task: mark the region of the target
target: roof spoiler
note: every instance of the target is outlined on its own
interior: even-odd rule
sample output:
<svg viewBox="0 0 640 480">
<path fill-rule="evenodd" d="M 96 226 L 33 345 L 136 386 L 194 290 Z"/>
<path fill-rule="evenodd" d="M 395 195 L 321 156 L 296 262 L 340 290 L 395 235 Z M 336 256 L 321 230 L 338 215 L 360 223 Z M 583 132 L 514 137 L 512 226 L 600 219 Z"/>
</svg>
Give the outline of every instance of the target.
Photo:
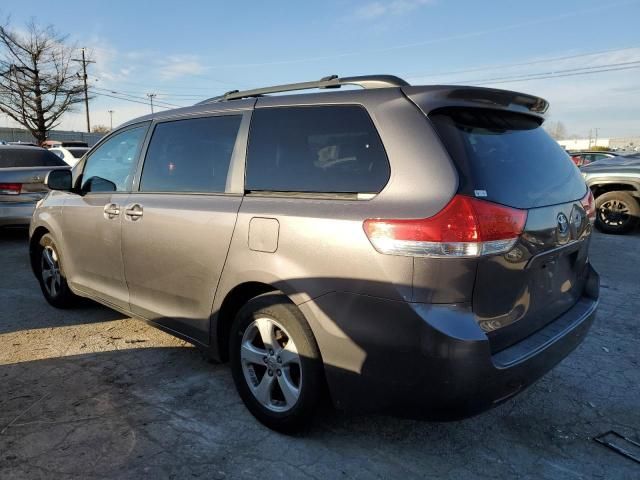
<svg viewBox="0 0 640 480">
<path fill-rule="evenodd" d="M 453 85 L 436 85 L 434 86 L 419 86 L 403 88 L 403 92 L 416 103 L 427 114 L 435 109 L 452 106 L 477 106 L 496 107 L 515 110 L 536 115 L 542 117 L 549 107 L 547 100 L 539 97 L 518 92 L 491 88 Z"/>
</svg>

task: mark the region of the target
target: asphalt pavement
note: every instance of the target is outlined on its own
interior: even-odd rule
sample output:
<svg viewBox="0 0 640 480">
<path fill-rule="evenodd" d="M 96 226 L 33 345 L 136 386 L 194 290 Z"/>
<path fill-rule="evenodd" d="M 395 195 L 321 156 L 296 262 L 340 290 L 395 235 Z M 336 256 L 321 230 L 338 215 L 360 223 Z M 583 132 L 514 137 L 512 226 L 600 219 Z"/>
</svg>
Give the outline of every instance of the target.
<svg viewBox="0 0 640 480">
<path fill-rule="evenodd" d="M 5 480 L 31 478 L 110 478 L 317 479 L 423 478 L 456 479 L 619 479 L 640 478 L 640 465 L 598 444 L 591 438 L 610 429 L 639 441 L 640 437 L 640 254 L 640 233 L 620 237 L 595 234 L 591 248 L 592 260 L 602 277 L 602 297 L 598 317 L 586 341 L 567 359 L 535 385 L 502 406 L 476 417 L 453 423 L 433 423 L 377 416 L 345 416 L 326 409 L 306 436 L 288 437 L 270 431 L 254 420 L 237 396 L 228 366 L 207 363 L 195 348 L 143 323 L 89 302 L 80 308 L 63 312 L 50 307 L 44 300 L 28 265 L 25 231 L 0 231 L 0 478 Z"/>
</svg>

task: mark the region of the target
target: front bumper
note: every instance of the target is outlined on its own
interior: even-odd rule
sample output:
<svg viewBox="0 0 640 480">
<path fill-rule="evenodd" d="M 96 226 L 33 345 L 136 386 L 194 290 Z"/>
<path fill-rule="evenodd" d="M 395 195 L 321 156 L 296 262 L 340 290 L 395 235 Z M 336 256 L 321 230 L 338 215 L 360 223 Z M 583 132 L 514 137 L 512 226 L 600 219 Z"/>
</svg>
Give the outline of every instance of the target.
<svg viewBox="0 0 640 480">
<path fill-rule="evenodd" d="M 2 202 L 0 205 L 0 226 L 28 226 L 30 222 L 37 202 Z"/>
<path fill-rule="evenodd" d="M 598 301 L 598 274 L 590 268 L 590 277 L 582 297 L 570 310 L 527 338 L 497 353 L 492 354 L 488 338 L 478 326 L 468 305 L 433 305 L 409 303 L 347 293 L 331 293 L 300 306 L 312 325 L 323 357 L 328 385 L 336 407 L 349 411 L 381 412 L 410 417 L 444 420 L 453 420 L 475 415 L 504 401 L 518 393 L 549 371 L 581 343 L 594 319 Z"/>
</svg>

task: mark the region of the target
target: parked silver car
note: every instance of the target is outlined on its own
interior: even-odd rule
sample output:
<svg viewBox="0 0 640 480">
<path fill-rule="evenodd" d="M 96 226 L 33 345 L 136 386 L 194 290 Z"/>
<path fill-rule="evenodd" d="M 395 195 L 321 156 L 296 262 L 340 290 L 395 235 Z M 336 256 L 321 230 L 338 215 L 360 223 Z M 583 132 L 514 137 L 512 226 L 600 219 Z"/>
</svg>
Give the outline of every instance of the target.
<svg viewBox="0 0 640 480">
<path fill-rule="evenodd" d="M 256 418 L 275 429 L 291 432 L 308 424 L 327 387 L 334 406 L 349 411 L 382 411 L 450 420 L 478 413 L 517 394 L 560 361 L 581 342 L 593 320 L 598 300 L 598 276 L 589 263 L 588 249 L 594 211 L 593 198 L 569 157 L 541 128 L 548 102 L 533 96 L 501 90 L 455 86 L 411 86 L 395 76 L 339 77 L 228 94 L 194 106 L 135 119 L 110 134 L 88 153 L 72 172 L 51 172 L 47 182 L 52 191 L 38 207 L 31 225 L 30 261 L 47 300 L 57 308 L 72 305 L 76 295 L 91 298 L 128 315 L 138 317 L 199 346 L 219 361 L 229 360 L 240 396 Z M 365 89 L 294 95 L 268 94 L 315 88 L 336 88 L 353 83 Z"/>
<path fill-rule="evenodd" d="M 53 169 L 69 169 L 66 163 L 47 150 L 38 147 L 19 145 L 0 145 L 0 227 L 7 226 L 28 226 L 37 202 L 45 196 L 48 190 L 44 183 L 46 175 Z"/>
</svg>

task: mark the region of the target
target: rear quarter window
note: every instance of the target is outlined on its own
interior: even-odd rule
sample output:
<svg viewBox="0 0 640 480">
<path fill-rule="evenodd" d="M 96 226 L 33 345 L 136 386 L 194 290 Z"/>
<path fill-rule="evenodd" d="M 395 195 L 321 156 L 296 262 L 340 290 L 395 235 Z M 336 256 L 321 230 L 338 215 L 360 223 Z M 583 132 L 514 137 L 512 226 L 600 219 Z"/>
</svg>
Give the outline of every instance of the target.
<svg viewBox="0 0 640 480">
<path fill-rule="evenodd" d="M 390 173 L 389 163 L 380 138 L 366 110 L 359 106 L 346 105 L 342 106 L 316 106 L 259 108 L 254 111 L 251 124 L 246 173 L 246 189 L 252 191 L 307 192 L 330 193 L 379 193 L 387 183 Z"/>
<path fill-rule="evenodd" d="M 459 171 L 460 179 L 459 192 L 518 208 L 532 208 L 572 201 L 581 198 L 586 193 L 586 186 L 578 170 L 562 147 L 546 133 L 535 117 L 516 113 L 478 108 L 450 108 L 432 112 L 429 117 Z"/>
</svg>

